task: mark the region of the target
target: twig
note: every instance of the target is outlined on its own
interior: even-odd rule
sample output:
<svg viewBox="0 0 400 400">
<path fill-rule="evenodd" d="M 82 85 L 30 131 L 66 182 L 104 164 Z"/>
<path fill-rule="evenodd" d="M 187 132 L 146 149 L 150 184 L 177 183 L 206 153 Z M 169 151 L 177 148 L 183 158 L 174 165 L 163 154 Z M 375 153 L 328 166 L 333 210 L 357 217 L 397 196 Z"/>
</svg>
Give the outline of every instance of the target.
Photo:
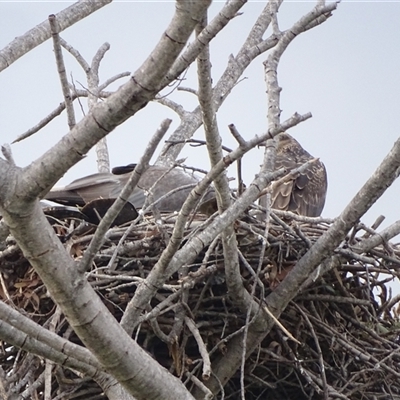
<svg viewBox="0 0 400 400">
<path fill-rule="evenodd" d="M 203 371 L 202 376 L 203 380 L 209 380 L 211 373 L 211 363 L 209 355 L 203 340 L 197 327 L 192 319 L 186 316 L 184 319 L 186 324 L 194 337 L 197 343 L 199 350 L 201 356 L 203 361 Z"/>
<path fill-rule="evenodd" d="M 265 312 L 272 318 L 274 322 L 288 337 L 290 339 L 298 344 L 301 344 L 301 342 L 300 342 L 287 330 L 279 321 L 271 312 L 266 305 L 263 305 L 262 307 Z"/>
<path fill-rule="evenodd" d="M 130 72 L 122 72 L 108 79 L 103 83 L 100 86 L 99 84 L 100 97 L 104 97 L 101 95 L 101 91 L 102 91 L 108 87 L 111 84 L 120 79 L 124 77 L 130 76 Z"/>
<path fill-rule="evenodd" d="M 70 130 L 75 126 L 76 122 L 72 98 L 70 91 L 63 57 L 61 47 L 61 41 L 59 35 L 59 28 L 58 23 L 54 14 L 49 16 L 49 20 L 53 41 L 54 52 L 56 60 L 58 73 L 59 75 L 62 91 L 66 107 L 67 114 L 68 120 L 68 125 Z"/>
<path fill-rule="evenodd" d="M 318 337 L 311 322 L 307 315 L 303 310 L 303 309 L 296 304 L 294 303 L 294 307 L 301 313 L 305 320 L 311 332 L 316 347 L 319 360 L 319 364 L 320 368 L 319 369 L 321 374 L 324 397 L 325 400 L 329 400 L 328 386 L 327 381 L 325 370 L 325 364 L 322 351 L 321 348 Z"/>
<path fill-rule="evenodd" d="M 1 151 L 7 162 L 8 162 L 9 166 L 15 167 L 16 166 L 12 153 L 11 147 L 8 143 L 1 145 Z"/>
<path fill-rule="evenodd" d="M 205 400 L 210 400 L 214 398 L 214 394 L 195 376 L 189 372 L 185 372 L 185 374 L 202 392 L 206 395 L 202 398 Z"/>
</svg>

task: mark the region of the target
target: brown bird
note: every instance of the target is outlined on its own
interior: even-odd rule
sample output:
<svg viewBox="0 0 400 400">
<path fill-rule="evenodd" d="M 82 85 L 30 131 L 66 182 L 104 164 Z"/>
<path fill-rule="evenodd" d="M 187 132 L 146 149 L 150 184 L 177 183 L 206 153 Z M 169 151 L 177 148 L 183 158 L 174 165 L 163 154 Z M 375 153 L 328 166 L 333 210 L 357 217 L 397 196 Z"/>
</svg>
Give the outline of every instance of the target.
<svg viewBox="0 0 400 400">
<path fill-rule="evenodd" d="M 157 208 L 162 212 L 168 212 L 179 211 L 190 192 L 199 181 L 196 177 L 177 168 L 170 170 L 167 167 L 154 165 L 149 167 L 141 177 L 136 187 L 127 200 L 137 209 L 143 208 L 146 198 L 146 194 L 151 188 L 152 200 L 155 201 L 171 191 L 179 188 L 183 186 L 190 185 L 174 193 L 157 203 Z M 64 187 L 58 188 L 53 188 L 44 198 L 59 203 L 72 206 L 83 206 L 94 200 L 101 199 L 116 199 L 130 177 L 131 173 L 135 169 L 136 164 L 130 164 L 126 166 L 113 168 L 113 173 L 97 173 L 76 180 Z M 212 189 L 205 197 L 206 200 L 214 196 Z"/>
<path fill-rule="evenodd" d="M 291 180 L 278 184 L 272 186 L 271 202 L 272 208 L 280 210 L 289 211 L 305 216 L 315 217 L 320 216 L 325 203 L 327 188 L 327 176 L 325 166 L 321 161 L 317 160 L 303 172 Z M 276 158 L 275 169 L 285 168 L 289 171 L 299 167 L 306 162 L 314 158 L 291 136 L 286 133 L 282 133 L 277 136 L 278 141 Z"/>
</svg>

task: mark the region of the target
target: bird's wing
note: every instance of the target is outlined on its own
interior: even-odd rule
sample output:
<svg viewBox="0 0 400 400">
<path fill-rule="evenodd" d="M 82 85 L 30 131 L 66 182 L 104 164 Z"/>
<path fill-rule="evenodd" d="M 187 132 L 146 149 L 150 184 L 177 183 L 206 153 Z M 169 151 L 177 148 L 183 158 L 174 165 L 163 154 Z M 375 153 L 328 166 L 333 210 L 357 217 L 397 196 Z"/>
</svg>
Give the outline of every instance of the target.
<svg viewBox="0 0 400 400">
<path fill-rule="evenodd" d="M 109 184 L 109 183 L 118 184 L 119 180 L 116 176 L 111 173 L 95 173 L 75 180 L 63 188 L 65 190 L 76 190 L 80 189 L 94 186 L 98 185 Z"/>
<path fill-rule="evenodd" d="M 278 209 L 295 212 L 300 215 L 315 217 L 320 215 L 324 206 L 325 202 L 327 187 L 327 177 L 325 167 L 323 163 L 317 160 L 304 171 L 292 179 L 281 184 L 276 184 L 272 191 L 272 207 Z M 289 171 L 299 167 L 306 162 L 313 158 L 297 141 L 288 134 L 282 133 L 278 139 L 277 154 L 275 168 L 278 169 L 283 167 Z"/>
<path fill-rule="evenodd" d="M 85 202 L 81 196 L 77 193 L 73 191 L 63 190 L 63 188 L 55 188 L 53 189 L 47 193 L 44 198 L 51 201 L 62 204 L 70 206 L 81 206 L 85 204 Z"/>
<path fill-rule="evenodd" d="M 138 209 L 143 207 L 144 204 L 146 200 L 146 195 L 144 191 L 136 187 L 129 197 L 128 200 L 134 207 Z"/>
<path fill-rule="evenodd" d="M 109 199 L 101 198 L 92 201 L 86 204 L 80 211 L 87 219 L 90 222 L 97 225 L 104 216 L 115 201 L 115 199 Z M 124 224 L 137 218 L 138 213 L 133 205 L 127 202 L 122 209 L 113 222 L 111 226 L 118 226 Z"/>
<path fill-rule="evenodd" d="M 170 170 L 163 166 L 152 166 L 145 171 L 140 179 L 137 186 L 127 200 L 136 208 L 142 208 L 145 202 L 148 193 L 151 192 L 152 197 L 152 201 L 156 201 L 168 193 L 176 189 L 189 185 L 189 187 L 182 188 L 159 202 L 156 207 L 162 212 L 166 212 L 179 211 L 190 192 L 198 182 L 197 178 L 179 169 L 174 169 Z M 83 205 L 93 200 L 101 198 L 106 199 L 116 199 L 131 175 L 131 173 L 127 173 L 119 174 L 126 168 L 130 169 L 131 165 L 121 169 L 117 169 L 117 175 L 109 173 L 100 173 L 94 174 L 75 180 L 70 184 L 62 188 L 53 188 L 44 198 L 68 205 Z"/>
<path fill-rule="evenodd" d="M 284 211 L 289 211 L 292 206 L 292 197 L 294 181 L 290 180 L 279 184 L 275 183 L 272 184 L 271 201 L 272 208 Z"/>
<path fill-rule="evenodd" d="M 294 212 L 300 215 L 315 217 L 320 215 L 324 206 L 327 187 L 327 179 L 325 167 L 319 160 L 296 177 L 288 181 L 278 184 L 273 184 L 272 189 L 271 202 L 273 208 L 281 210 Z"/>
<path fill-rule="evenodd" d="M 296 179 L 292 197 L 293 199 L 293 204 L 296 205 L 298 214 L 314 217 L 321 215 L 325 203 L 327 187 L 327 179 L 326 170 L 323 164 L 318 160 Z"/>
<path fill-rule="evenodd" d="M 189 185 L 191 187 L 186 187 L 179 190 L 162 200 L 157 204 L 158 210 L 165 212 L 179 211 L 190 192 L 198 182 L 197 178 L 179 169 L 175 169 L 169 170 L 165 167 L 161 166 L 152 166 L 144 173 L 139 182 L 137 188 L 129 198 L 129 201 L 137 208 L 142 207 L 146 198 L 146 195 L 150 190 L 153 197 L 154 202 L 173 190 Z M 143 189 L 140 193 L 139 189 Z"/>
<path fill-rule="evenodd" d="M 111 198 L 110 194 L 114 191 L 116 187 L 120 186 L 120 179 L 109 173 L 97 173 L 75 180 L 66 186 L 65 187 L 53 188 L 45 197 L 45 199 L 68 205 L 83 205 L 90 201 L 100 198 Z"/>
</svg>

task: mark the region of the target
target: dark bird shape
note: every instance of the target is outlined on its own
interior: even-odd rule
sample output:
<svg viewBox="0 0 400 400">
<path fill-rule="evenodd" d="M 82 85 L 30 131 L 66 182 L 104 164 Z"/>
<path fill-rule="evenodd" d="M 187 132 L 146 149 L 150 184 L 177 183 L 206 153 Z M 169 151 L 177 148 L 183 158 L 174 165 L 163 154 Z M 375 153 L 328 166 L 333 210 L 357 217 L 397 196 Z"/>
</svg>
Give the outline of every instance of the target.
<svg viewBox="0 0 400 400">
<path fill-rule="evenodd" d="M 101 198 L 90 201 L 83 206 L 80 210 L 83 215 L 85 215 L 87 221 L 97 225 L 99 224 L 101 220 L 115 201 L 115 199 L 106 199 Z M 118 226 L 130 221 L 132 221 L 137 218 L 139 214 L 134 206 L 130 202 L 126 202 L 119 213 L 113 222 L 111 226 Z"/>
<path fill-rule="evenodd" d="M 131 172 L 135 169 L 137 164 L 132 163 L 125 166 L 118 166 L 113 168 L 112 170 L 112 174 L 117 175 L 122 175 Z"/>
<path fill-rule="evenodd" d="M 108 210 L 116 200 L 114 199 L 96 199 L 79 208 L 65 205 L 55 206 L 51 206 L 44 204 L 42 204 L 43 211 L 51 225 L 58 221 L 68 219 L 83 220 L 97 226 Z M 111 226 L 118 226 L 124 224 L 137 218 L 138 213 L 134 206 L 128 202 L 127 202 L 114 220 Z"/>
<path fill-rule="evenodd" d="M 327 176 L 325 166 L 321 161 L 317 160 L 303 172 L 291 180 L 276 184 L 272 186 L 271 202 L 272 208 L 280 210 L 289 211 L 305 216 L 314 217 L 320 216 L 325 203 L 327 188 Z M 285 168 L 289 171 L 299 167 L 313 158 L 293 137 L 286 133 L 282 133 L 277 136 L 278 140 L 275 169 Z"/>
<path fill-rule="evenodd" d="M 146 194 L 151 188 L 152 201 L 156 201 L 171 191 L 176 189 L 178 190 L 156 204 L 160 212 L 168 212 L 179 211 L 190 192 L 199 180 L 194 176 L 180 169 L 175 168 L 171 170 L 167 167 L 154 165 L 149 167 L 141 177 L 136 187 L 128 199 L 129 203 L 136 209 L 142 208 L 146 199 Z M 75 180 L 65 187 L 59 188 L 53 188 L 45 197 L 45 199 L 71 206 L 84 206 L 90 202 L 99 199 L 116 199 L 130 177 L 132 172 L 137 164 L 130 164 L 126 166 L 113 168 L 113 173 L 97 173 Z M 212 190 L 203 198 L 206 200 L 214 196 Z M 189 187 L 183 187 L 189 185 Z"/>
</svg>

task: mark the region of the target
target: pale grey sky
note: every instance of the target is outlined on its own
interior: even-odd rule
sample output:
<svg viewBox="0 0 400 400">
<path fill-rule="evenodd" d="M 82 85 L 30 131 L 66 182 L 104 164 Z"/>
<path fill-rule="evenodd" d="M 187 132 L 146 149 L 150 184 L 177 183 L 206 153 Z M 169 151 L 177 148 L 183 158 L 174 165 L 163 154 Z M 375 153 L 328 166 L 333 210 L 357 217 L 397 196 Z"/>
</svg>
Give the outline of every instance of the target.
<svg viewBox="0 0 400 400">
<path fill-rule="evenodd" d="M 314 118 L 289 131 L 310 153 L 321 158 L 327 167 L 329 182 L 327 201 L 323 216 L 336 217 L 379 164 L 400 134 L 398 125 L 400 82 L 400 3 L 379 1 L 365 2 L 343 1 L 328 21 L 295 39 L 283 56 L 279 71 L 279 82 L 283 89 L 281 95 L 282 121 L 295 112 L 312 112 Z M 101 66 L 100 77 L 102 81 L 122 71 L 134 71 L 140 66 L 165 29 L 174 11 L 174 2 L 132 2 L 114 2 L 63 32 L 61 36 L 77 49 L 89 61 L 100 46 L 107 41 L 112 45 Z M 0 74 L 0 143 L 9 143 L 44 117 L 63 100 L 55 65 L 51 42 L 48 41 L 20 59 Z M 246 78 L 235 89 L 219 112 L 219 128 L 227 146 L 235 146 L 226 126 L 232 122 L 247 139 L 266 130 L 266 100 L 263 65 L 266 55 L 261 55 L 244 74 Z M 108 136 L 112 166 L 137 161 L 150 137 L 164 117 L 171 117 L 175 128 L 179 121 L 177 115 L 157 104 L 151 104 Z M 13 39 L 73 2 L 27 2 L 0 2 L 0 49 Z M 223 33 L 211 45 L 214 83 L 226 67 L 228 54 L 237 52 L 259 12 L 266 5 L 264 1 L 250 2 L 242 9 L 244 14 L 234 19 Z M 14 157 L 20 166 L 26 165 L 57 141 L 68 131 L 65 114 L 63 114 L 33 137 L 12 146 Z M 384 227 L 399 218 L 398 206 L 399 182 L 396 182 L 363 220 L 370 225 L 380 213 L 387 217 Z M 314 2 L 290 1 L 283 4 L 279 13 L 280 28 L 284 30 L 314 6 Z M 65 184 L 76 178 L 96 171 L 95 158 L 92 154 L 66 174 L 60 183 Z M 244 161 L 246 182 L 250 182 L 262 162 L 263 149 L 253 151 Z M 184 149 L 180 156 L 189 156 L 187 164 L 208 168 L 205 153 L 200 150 Z M 68 73 L 72 74 L 79 88 L 79 83 L 86 85 L 80 66 L 66 54 Z M 175 91 L 171 96 L 189 110 L 196 106 L 194 95 Z M 196 87 L 194 66 L 188 73 L 184 86 Z M 215 2 L 210 11 L 213 16 L 223 6 L 224 2 Z M 76 105 L 77 117 L 81 119 L 80 108 Z"/>
</svg>

